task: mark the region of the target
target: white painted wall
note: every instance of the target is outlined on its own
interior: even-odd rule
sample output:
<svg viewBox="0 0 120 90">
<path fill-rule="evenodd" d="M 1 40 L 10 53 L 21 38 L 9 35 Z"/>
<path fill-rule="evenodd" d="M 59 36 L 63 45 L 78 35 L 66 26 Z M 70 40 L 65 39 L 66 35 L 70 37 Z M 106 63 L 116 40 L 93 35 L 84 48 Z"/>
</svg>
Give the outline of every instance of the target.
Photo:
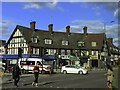
<svg viewBox="0 0 120 90">
<path fill-rule="evenodd" d="M 8 45 L 8 54 L 18 54 L 18 47 L 21 47 L 23 49 L 23 53 L 26 54 L 28 53 L 28 46 L 25 39 L 23 38 L 25 37 L 22 37 L 23 36 L 19 29 L 17 29 L 17 30 L 13 36 L 13 37 Z M 20 37 L 22 38 L 16 38 L 18 36 L 22 36 Z"/>
</svg>

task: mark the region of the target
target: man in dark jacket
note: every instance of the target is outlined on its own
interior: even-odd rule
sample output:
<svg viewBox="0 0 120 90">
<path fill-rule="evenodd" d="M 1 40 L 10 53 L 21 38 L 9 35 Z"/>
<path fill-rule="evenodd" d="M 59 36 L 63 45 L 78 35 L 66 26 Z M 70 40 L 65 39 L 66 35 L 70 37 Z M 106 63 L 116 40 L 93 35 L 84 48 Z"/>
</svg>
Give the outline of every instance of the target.
<svg viewBox="0 0 120 90">
<path fill-rule="evenodd" d="M 17 83 L 18 83 L 20 79 L 21 71 L 17 63 L 13 68 L 12 75 L 13 75 L 14 83 L 15 86 L 18 87 Z"/>
</svg>

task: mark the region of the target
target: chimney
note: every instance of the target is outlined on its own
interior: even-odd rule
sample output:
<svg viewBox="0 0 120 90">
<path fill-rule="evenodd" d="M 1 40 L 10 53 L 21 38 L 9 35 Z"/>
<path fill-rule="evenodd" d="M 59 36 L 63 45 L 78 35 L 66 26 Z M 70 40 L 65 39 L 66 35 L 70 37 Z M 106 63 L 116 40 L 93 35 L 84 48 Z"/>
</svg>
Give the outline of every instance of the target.
<svg viewBox="0 0 120 90">
<path fill-rule="evenodd" d="M 87 26 L 84 26 L 83 31 L 84 29 L 84 33 L 86 36 L 87 32 Z"/>
<path fill-rule="evenodd" d="M 31 21 L 30 24 L 30 29 L 34 31 L 35 30 L 35 26 L 36 22 L 35 21 Z"/>
<path fill-rule="evenodd" d="M 66 26 L 66 32 L 69 36 L 70 32 L 70 26 Z"/>
<path fill-rule="evenodd" d="M 49 24 L 48 27 L 48 29 L 51 35 L 53 32 L 53 24 Z"/>
<path fill-rule="evenodd" d="M 107 39 L 108 41 L 109 42 L 113 44 L 113 38 L 109 38 Z"/>
</svg>

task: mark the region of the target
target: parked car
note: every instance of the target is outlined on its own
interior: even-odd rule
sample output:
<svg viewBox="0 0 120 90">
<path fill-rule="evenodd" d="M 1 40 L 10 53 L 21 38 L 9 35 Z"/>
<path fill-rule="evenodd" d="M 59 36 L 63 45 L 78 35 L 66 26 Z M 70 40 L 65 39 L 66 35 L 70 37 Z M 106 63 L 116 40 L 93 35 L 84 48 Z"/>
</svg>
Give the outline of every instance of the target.
<svg viewBox="0 0 120 90">
<path fill-rule="evenodd" d="M 62 66 L 61 71 L 61 73 L 67 74 L 68 73 L 74 73 L 83 74 L 87 74 L 88 72 L 88 70 L 82 67 L 73 65 L 65 65 L 67 66 Z"/>
</svg>

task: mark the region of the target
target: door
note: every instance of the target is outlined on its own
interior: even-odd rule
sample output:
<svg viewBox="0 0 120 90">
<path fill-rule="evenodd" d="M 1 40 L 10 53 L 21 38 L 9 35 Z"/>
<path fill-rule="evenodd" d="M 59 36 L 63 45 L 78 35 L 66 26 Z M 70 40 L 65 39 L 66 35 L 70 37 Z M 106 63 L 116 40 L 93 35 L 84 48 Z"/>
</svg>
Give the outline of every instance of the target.
<svg viewBox="0 0 120 90">
<path fill-rule="evenodd" d="M 98 67 L 98 60 L 92 60 L 92 67 Z"/>
</svg>

